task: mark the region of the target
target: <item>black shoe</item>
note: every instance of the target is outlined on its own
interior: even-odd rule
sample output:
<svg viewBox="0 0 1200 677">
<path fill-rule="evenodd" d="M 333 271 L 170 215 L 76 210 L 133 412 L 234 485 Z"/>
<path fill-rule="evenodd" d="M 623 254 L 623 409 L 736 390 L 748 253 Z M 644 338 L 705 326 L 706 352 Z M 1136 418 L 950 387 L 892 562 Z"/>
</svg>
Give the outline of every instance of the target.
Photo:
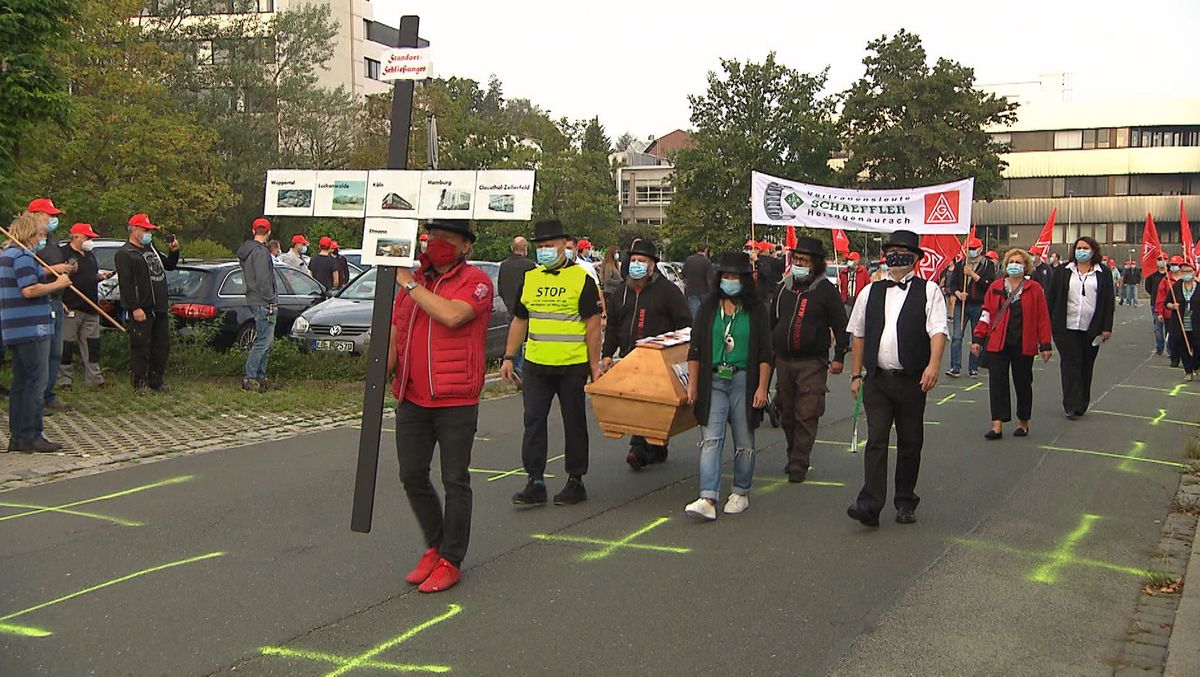
<svg viewBox="0 0 1200 677">
<path fill-rule="evenodd" d="M 633 471 L 640 471 L 646 464 L 641 455 L 633 448 L 627 453 L 626 461 Z"/>
<path fill-rule="evenodd" d="M 513 495 L 512 499 L 512 503 L 516 505 L 537 505 L 547 503 L 547 491 L 544 482 L 530 479 L 523 490 Z"/>
<path fill-rule="evenodd" d="M 796 470 L 788 472 L 788 483 L 803 483 L 806 479 L 806 471 L 800 470 Z"/>
<path fill-rule="evenodd" d="M 897 523 L 904 524 L 914 524 L 917 520 L 914 510 L 910 508 L 899 508 L 895 520 Z"/>
<path fill-rule="evenodd" d="M 581 480 L 573 477 L 568 479 L 564 489 L 554 496 L 554 501 L 555 505 L 573 505 L 587 500 L 587 492 Z"/>
<path fill-rule="evenodd" d="M 879 527 L 879 519 L 877 515 L 873 515 L 855 504 L 848 507 L 846 512 L 848 516 L 858 521 L 865 526 L 870 527 Z"/>
<path fill-rule="evenodd" d="M 1070 412 L 1066 412 L 1066 418 L 1070 420 L 1075 420 L 1079 418 L 1080 414 L 1071 410 Z"/>
<path fill-rule="evenodd" d="M 1173 360 L 1172 360 L 1169 365 L 1172 368 L 1177 368 L 1181 367 L 1181 363 L 1179 361 Z"/>
<path fill-rule="evenodd" d="M 972 378 L 978 378 L 979 376 L 979 371 L 977 370 L 970 370 L 969 373 L 969 377 Z"/>
<path fill-rule="evenodd" d="M 1027 428 L 1016 427 L 1013 433 L 1013 437 L 1024 437 L 1028 436 L 1029 432 Z"/>
<path fill-rule="evenodd" d="M 998 431 L 992 430 L 988 430 L 983 437 L 988 440 L 994 440 L 1003 438 L 1003 433 Z"/>
<path fill-rule="evenodd" d="M 270 381 L 266 378 L 257 380 L 261 392 L 265 392 L 275 390 L 282 390 L 284 385 L 276 381 Z"/>
<path fill-rule="evenodd" d="M 258 381 L 244 378 L 242 382 L 241 388 L 246 391 L 257 393 L 263 392 L 262 384 Z"/>
<path fill-rule="evenodd" d="M 59 451 L 63 448 L 62 444 L 55 443 L 48 441 L 44 436 L 40 436 L 25 447 L 24 451 L 43 452 L 55 452 Z"/>
<path fill-rule="evenodd" d="M 955 378 L 959 378 L 961 374 L 958 369 L 949 369 L 944 373 L 948 376 Z"/>
<path fill-rule="evenodd" d="M 664 463 L 668 460 L 669 449 L 665 446 L 656 446 L 658 445 L 649 447 L 648 452 L 648 462 L 651 464 L 657 464 Z"/>
</svg>

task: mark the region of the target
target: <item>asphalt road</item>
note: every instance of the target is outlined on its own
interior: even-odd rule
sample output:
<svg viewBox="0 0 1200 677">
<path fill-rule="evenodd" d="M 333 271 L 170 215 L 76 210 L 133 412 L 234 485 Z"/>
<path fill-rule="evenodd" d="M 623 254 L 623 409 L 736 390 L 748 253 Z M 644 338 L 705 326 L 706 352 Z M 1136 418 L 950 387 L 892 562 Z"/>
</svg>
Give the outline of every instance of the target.
<svg viewBox="0 0 1200 677">
<path fill-rule="evenodd" d="M 852 405 L 844 377 L 835 378 L 808 484 L 787 485 L 781 431 L 761 429 L 756 482 L 749 511 L 707 524 L 688 523 L 681 509 L 697 495 L 697 432 L 675 438 L 669 463 L 633 474 L 624 463 L 626 441 L 605 440 L 593 426 L 589 500 L 580 506 L 516 510 L 508 501 L 525 477 L 495 472 L 520 468 L 521 400 L 512 397 L 483 405 L 473 467 L 490 471 L 474 474 L 475 524 L 463 582 L 449 593 L 422 596 L 401 580 L 423 548 L 398 482 L 392 433 L 385 433 L 374 532 L 365 536 L 348 530 L 358 431 L 350 428 L 157 463 L 0 494 L 0 675 L 365 674 L 450 671 L 461 674 L 1026 674 L 1104 673 L 1127 626 L 1146 569 L 1152 569 L 1160 526 L 1179 478 L 1177 464 L 1195 427 L 1200 383 L 1175 388 L 1182 374 L 1151 354 L 1149 312 L 1119 306 L 1116 337 L 1100 354 L 1093 412 L 1075 423 L 1062 418 L 1056 361 L 1037 374 L 1031 437 L 988 442 L 987 379 L 946 379 L 930 396 L 917 525 L 897 525 L 889 508 L 878 531 L 863 528 L 843 514 L 861 483 L 861 457 L 847 453 Z M 565 480 L 558 460 L 550 465 L 552 492 Z"/>
</svg>

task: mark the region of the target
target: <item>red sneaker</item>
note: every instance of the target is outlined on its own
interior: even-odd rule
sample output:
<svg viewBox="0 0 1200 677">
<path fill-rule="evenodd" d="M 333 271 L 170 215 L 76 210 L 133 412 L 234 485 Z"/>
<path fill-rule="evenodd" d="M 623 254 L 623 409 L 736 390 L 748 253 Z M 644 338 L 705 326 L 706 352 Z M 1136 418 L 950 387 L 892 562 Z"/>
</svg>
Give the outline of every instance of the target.
<svg viewBox="0 0 1200 677">
<path fill-rule="evenodd" d="M 418 587 L 419 591 L 423 593 L 429 593 L 445 591 L 457 584 L 461 577 L 460 569 L 442 557 L 438 562 L 436 567 L 426 580 Z"/>
<path fill-rule="evenodd" d="M 408 573 L 405 580 L 410 584 L 418 585 L 422 583 L 427 579 L 437 566 L 440 556 L 436 547 L 429 549 L 424 553 L 415 569 Z"/>
</svg>

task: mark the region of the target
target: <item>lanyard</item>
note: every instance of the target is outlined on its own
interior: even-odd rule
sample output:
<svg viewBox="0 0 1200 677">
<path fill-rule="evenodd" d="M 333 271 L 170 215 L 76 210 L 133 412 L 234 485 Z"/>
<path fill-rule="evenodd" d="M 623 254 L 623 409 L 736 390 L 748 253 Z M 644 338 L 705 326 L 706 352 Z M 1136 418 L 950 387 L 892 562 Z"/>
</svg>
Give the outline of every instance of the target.
<svg viewBox="0 0 1200 677">
<path fill-rule="evenodd" d="M 723 301 L 720 308 L 721 318 L 724 323 L 723 333 L 724 337 L 724 347 L 722 353 L 722 362 L 734 348 L 736 344 L 732 335 L 732 327 L 738 314 L 738 310 L 736 306 L 733 314 L 729 316 L 727 322 L 724 308 Z"/>
</svg>

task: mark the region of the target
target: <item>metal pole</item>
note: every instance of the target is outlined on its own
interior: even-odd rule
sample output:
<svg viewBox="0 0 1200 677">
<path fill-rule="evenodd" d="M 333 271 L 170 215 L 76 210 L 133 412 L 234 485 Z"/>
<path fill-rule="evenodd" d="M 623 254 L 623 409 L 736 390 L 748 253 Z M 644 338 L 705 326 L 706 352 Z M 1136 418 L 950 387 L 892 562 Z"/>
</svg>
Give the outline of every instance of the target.
<svg viewBox="0 0 1200 677">
<path fill-rule="evenodd" d="M 393 296 L 395 291 L 396 269 L 392 266 L 378 266 L 371 326 L 371 339 L 368 350 L 362 420 L 353 503 L 351 530 L 367 534 L 371 530 L 373 513 L 384 402 L 387 382 L 387 362 L 390 340 Z M 394 84 L 391 127 L 387 165 L 387 169 L 406 169 L 411 128 L 412 107 L 415 83 L 411 80 L 403 80 Z M 400 19 L 398 47 L 418 47 L 419 17 L 410 15 Z"/>
</svg>

